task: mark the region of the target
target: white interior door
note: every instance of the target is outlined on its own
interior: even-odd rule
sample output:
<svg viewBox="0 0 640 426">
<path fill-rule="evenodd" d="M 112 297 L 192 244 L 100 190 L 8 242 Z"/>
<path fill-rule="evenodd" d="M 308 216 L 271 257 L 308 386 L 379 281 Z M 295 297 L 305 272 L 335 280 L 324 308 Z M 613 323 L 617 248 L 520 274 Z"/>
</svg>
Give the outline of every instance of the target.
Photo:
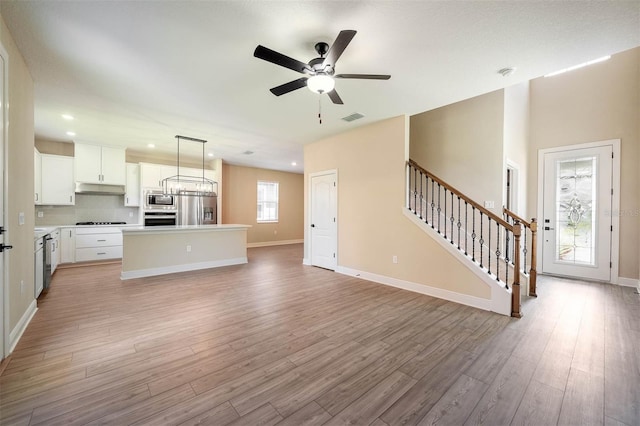
<svg viewBox="0 0 640 426">
<path fill-rule="evenodd" d="M 597 147 L 544 153 L 542 248 L 542 271 L 546 273 L 594 280 L 611 281 L 612 216 L 613 170 L 612 145 Z"/>
<path fill-rule="evenodd" d="M 335 172 L 331 173 L 313 176 L 311 178 L 311 215 L 310 219 L 311 233 L 311 264 L 317 266 L 333 270 L 335 270 L 337 263 L 337 177 Z"/>
<path fill-rule="evenodd" d="M 5 125 L 6 111 L 6 98 L 5 88 L 6 66 L 6 53 L 0 47 L 0 227 L 4 229 L 4 218 L 5 214 L 4 205 L 5 190 L 4 181 L 4 166 L 5 162 L 4 158 L 5 146 L 6 142 L 5 137 L 6 123 Z M 4 359 L 7 354 L 9 333 L 8 329 L 9 325 L 8 294 L 5 287 L 5 278 L 4 255 L 0 253 L 0 307 L 2 307 L 2 314 L 0 314 L 0 360 Z M 0 233 L 0 245 L 4 244 L 4 233 Z"/>
</svg>

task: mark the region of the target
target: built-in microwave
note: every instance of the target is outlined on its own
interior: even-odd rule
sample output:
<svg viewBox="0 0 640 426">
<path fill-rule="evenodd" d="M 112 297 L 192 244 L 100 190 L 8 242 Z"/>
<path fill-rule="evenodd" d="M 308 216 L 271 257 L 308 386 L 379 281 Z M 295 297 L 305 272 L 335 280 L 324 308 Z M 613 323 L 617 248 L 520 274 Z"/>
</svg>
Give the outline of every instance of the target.
<svg viewBox="0 0 640 426">
<path fill-rule="evenodd" d="M 154 190 L 144 190 L 144 210 L 176 210 L 176 200 L 174 196 L 170 194 L 166 194 L 160 191 Z"/>
</svg>

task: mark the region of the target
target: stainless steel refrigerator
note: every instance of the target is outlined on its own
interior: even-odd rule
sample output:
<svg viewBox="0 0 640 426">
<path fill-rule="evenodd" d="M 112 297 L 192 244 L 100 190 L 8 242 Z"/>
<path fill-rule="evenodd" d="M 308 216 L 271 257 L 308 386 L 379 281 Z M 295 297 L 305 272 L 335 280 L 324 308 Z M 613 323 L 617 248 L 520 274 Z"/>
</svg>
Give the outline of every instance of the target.
<svg viewBox="0 0 640 426">
<path fill-rule="evenodd" d="M 203 193 L 195 191 L 181 191 L 176 195 L 177 213 L 177 225 L 200 225 L 217 224 L 217 197 L 216 193 Z"/>
</svg>

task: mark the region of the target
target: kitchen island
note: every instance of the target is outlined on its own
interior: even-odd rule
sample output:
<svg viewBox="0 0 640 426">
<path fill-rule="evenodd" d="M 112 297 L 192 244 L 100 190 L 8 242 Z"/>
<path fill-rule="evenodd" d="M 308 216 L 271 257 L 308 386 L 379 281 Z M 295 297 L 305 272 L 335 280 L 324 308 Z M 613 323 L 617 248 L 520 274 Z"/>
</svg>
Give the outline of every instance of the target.
<svg viewBox="0 0 640 426">
<path fill-rule="evenodd" d="M 247 231 L 250 225 L 234 224 L 217 225 L 169 226 L 135 227 L 122 229 L 123 241 L 122 271 L 121 276 L 122 280 L 180 272 L 241 264 L 247 263 Z"/>
</svg>

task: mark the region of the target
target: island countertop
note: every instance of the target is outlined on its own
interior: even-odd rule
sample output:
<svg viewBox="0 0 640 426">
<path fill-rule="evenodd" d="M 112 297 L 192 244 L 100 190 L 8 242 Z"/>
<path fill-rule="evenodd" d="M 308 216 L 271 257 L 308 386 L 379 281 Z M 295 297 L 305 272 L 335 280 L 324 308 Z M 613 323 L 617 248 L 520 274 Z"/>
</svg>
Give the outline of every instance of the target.
<svg viewBox="0 0 640 426">
<path fill-rule="evenodd" d="M 245 230 L 251 227 L 251 225 L 239 224 L 221 224 L 219 225 L 186 225 L 164 226 L 142 226 L 123 228 L 122 230 L 123 234 L 127 234 L 144 233 L 148 234 L 161 233 L 180 233 L 191 232 L 214 231 L 226 231 Z"/>
<path fill-rule="evenodd" d="M 130 279 L 219 267 L 247 263 L 247 230 L 252 226 L 240 224 L 225 224 L 221 225 L 195 225 L 173 226 L 133 227 L 122 229 L 123 239 L 123 254 L 121 280 Z"/>
</svg>

